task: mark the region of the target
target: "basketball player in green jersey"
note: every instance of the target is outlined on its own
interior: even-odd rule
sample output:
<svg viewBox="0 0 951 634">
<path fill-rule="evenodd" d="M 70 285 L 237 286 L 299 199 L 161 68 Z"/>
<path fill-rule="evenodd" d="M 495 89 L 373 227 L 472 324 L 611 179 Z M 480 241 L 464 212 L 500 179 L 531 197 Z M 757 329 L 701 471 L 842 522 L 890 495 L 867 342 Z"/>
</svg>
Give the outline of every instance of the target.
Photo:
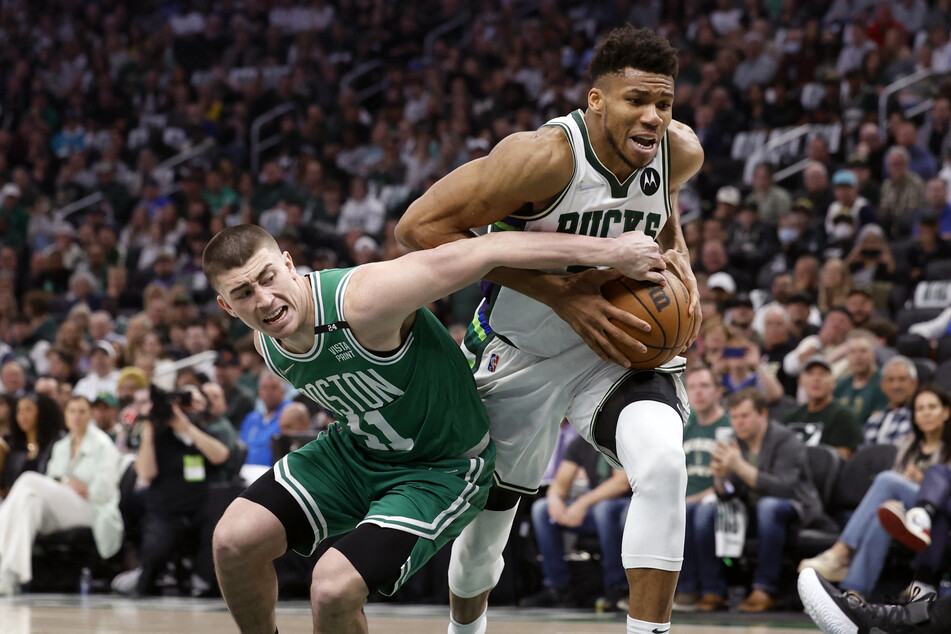
<svg viewBox="0 0 951 634">
<path fill-rule="evenodd" d="M 486 508 L 454 542 L 449 573 L 451 616 L 449 634 L 484 633 L 488 593 L 497 583 L 503 567 L 502 550 L 509 534 L 519 495 L 535 491 L 554 448 L 559 422 L 565 417 L 617 467 L 626 470 L 633 492 L 621 546 L 629 589 L 628 633 L 668 632 L 674 592 L 683 556 L 686 474 L 681 434 L 688 409 L 681 375 L 686 362 L 680 357 L 650 372 L 632 372 L 613 340 L 643 349 L 641 343 L 621 332 L 612 321 L 624 317 L 599 294 L 601 285 L 618 274 L 613 271 L 529 271 L 500 268 L 486 276 L 485 295 L 463 343 L 491 421 L 490 433 L 497 446 L 495 482 Z M 678 59 L 667 40 L 649 30 L 628 26 L 613 30 L 596 50 L 589 67 L 592 84 L 585 109 L 552 120 L 534 132 L 515 133 L 500 141 L 488 156 L 465 164 L 435 184 L 409 208 L 397 227 L 397 237 L 412 248 L 429 248 L 471 238 L 473 228 L 488 225 L 493 232 L 548 232 L 549 237 L 570 233 L 594 236 L 645 235 L 659 242 L 665 261 L 691 292 L 690 312 L 696 316 L 691 344 L 700 327 L 699 297 L 681 227 L 677 199 L 678 189 L 700 169 L 704 155 L 693 130 L 671 119 Z M 570 590 L 552 587 L 552 598 L 565 596 Z"/>
<path fill-rule="evenodd" d="M 483 508 L 492 478 L 495 449 L 488 436 L 489 422 L 463 354 L 448 333 L 423 306 L 477 280 L 494 267 L 613 266 L 633 278 L 661 281 L 665 265 L 656 243 L 637 233 L 609 239 L 575 236 L 550 236 L 509 233 L 487 236 L 356 268 L 299 275 L 289 254 L 281 252 L 274 238 L 258 226 L 241 225 L 223 230 L 210 241 L 203 255 L 203 267 L 223 309 L 255 330 L 255 345 L 270 370 L 334 413 L 337 422 L 316 440 L 283 458 L 230 505 L 215 530 L 213 544 L 216 569 L 223 597 L 242 632 L 274 633 L 277 584 L 272 561 L 290 548 L 307 555 L 324 539 L 345 533 L 315 564 L 311 592 L 315 631 L 338 633 L 367 631 L 363 608 L 370 591 L 393 592 Z"/>
</svg>

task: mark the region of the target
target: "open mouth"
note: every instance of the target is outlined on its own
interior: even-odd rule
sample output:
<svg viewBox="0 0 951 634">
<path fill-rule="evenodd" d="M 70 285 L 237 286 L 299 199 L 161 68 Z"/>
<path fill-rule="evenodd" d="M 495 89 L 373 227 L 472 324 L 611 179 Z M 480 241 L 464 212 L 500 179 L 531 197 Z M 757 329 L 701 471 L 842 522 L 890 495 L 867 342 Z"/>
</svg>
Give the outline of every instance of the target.
<svg viewBox="0 0 951 634">
<path fill-rule="evenodd" d="M 287 314 L 288 308 L 287 306 L 283 306 L 278 309 L 269 315 L 264 318 L 263 321 L 265 324 L 272 325 L 280 321 Z"/>
<path fill-rule="evenodd" d="M 649 151 L 653 150 L 658 140 L 654 137 L 649 135 L 636 135 L 631 137 L 630 137 L 636 147 L 640 150 L 645 151 Z"/>
</svg>

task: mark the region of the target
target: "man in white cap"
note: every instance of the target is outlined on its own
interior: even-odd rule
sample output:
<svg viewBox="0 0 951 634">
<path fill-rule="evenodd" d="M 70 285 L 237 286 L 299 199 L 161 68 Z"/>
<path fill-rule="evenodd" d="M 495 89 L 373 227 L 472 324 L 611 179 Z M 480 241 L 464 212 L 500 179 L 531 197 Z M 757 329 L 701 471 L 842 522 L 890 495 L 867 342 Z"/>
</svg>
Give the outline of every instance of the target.
<svg viewBox="0 0 951 634">
<path fill-rule="evenodd" d="M 721 271 L 708 276 L 707 287 L 711 290 L 718 304 L 723 304 L 729 300 L 736 292 L 736 284 L 732 276 L 728 273 Z"/>
<path fill-rule="evenodd" d="M 721 221 L 724 230 L 733 223 L 742 198 L 739 189 L 730 185 L 721 187 L 717 192 L 716 197 L 716 206 L 714 210 L 713 217 Z"/>
<path fill-rule="evenodd" d="M 115 368 L 116 350 L 109 342 L 100 340 L 96 343 L 90 353 L 89 362 L 89 372 L 75 384 L 73 395 L 83 396 L 93 403 L 99 394 L 104 392 L 113 395 L 117 395 L 119 371 Z"/>
</svg>

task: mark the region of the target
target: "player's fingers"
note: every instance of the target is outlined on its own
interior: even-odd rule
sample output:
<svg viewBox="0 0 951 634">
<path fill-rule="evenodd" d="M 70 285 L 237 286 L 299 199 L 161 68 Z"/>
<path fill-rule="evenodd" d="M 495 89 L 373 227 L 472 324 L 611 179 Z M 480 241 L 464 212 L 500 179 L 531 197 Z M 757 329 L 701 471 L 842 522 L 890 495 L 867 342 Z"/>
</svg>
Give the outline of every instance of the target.
<svg viewBox="0 0 951 634">
<path fill-rule="evenodd" d="M 667 281 L 665 276 L 659 272 L 653 271 L 649 271 L 644 275 L 644 280 L 652 282 L 659 285 L 663 287 L 667 285 Z"/>
<path fill-rule="evenodd" d="M 651 328 L 650 324 L 633 314 L 618 308 L 610 303 L 605 302 L 604 309 L 603 307 L 605 317 L 609 320 L 613 320 L 638 331 L 650 332 Z"/>
<path fill-rule="evenodd" d="M 612 345 L 619 344 L 637 350 L 642 353 L 647 353 L 647 348 L 643 343 L 622 329 L 610 323 L 605 329 L 605 333 L 607 334 Z"/>
<path fill-rule="evenodd" d="M 630 367 L 630 362 L 617 346 L 608 338 L 603 331 L 593 334 L 603 355 L 599 354 L 603 358 L 626 367 Z"/>
</svg>

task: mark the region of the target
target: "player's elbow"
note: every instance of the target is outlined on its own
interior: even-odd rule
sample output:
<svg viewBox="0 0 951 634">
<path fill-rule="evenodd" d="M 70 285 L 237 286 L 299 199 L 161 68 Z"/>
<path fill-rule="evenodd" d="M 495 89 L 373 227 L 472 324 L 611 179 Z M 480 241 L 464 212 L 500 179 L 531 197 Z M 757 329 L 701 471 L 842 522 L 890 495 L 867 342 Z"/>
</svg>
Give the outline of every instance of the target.
<svg viewBox="0 0 951 634">
<path fill-rule="evenodd" d="M 394 235 L 399 243 L 408 248 L 415 250 L 426 248 L 421 241 L 422 232 L 418 224 L 414 224 L 408 221 L 405 215 L 397 224 L 394 230 Z"/>
</svg>

